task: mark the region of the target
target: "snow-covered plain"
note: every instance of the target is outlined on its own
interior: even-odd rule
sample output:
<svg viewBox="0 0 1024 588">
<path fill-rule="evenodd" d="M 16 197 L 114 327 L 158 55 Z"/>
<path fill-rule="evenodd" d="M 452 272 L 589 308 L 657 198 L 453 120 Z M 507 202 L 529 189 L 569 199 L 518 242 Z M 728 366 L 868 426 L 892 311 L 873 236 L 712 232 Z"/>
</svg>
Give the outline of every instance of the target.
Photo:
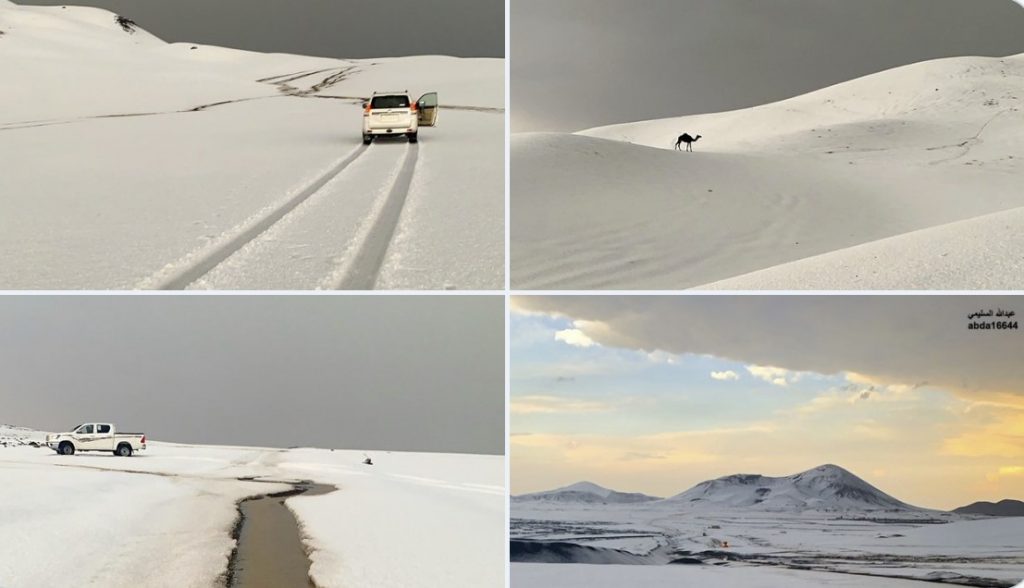
<svg viewBox="0 0 1024 588">
<path fill-rule="evenodd" d="M 5 588 L 35 588 L 41 586 L 209 587 L 222 585 L 234 542 L 230 535 L 237 517 L 235 502 L 245 497 L 290 489 L 286 481 L 307 480 L 336 486 L 338 490 L 325 495 L 288 498 L 286 504 L 297 516 L 312 563 L 310 574 L 319 587 L 379 586 L 397 588 L 447 586 L 471 588 L 502 585 L 504 574 L 504 472 L 503 457 L 368 451 L 374 466 L 362 466 L 364 451 L 203 446 L 150 442 L 147 450 L 129 459 L 102 454 L 59 456 L 50 450 L 14 442 L 0 445 L 0 584 Z M 44 434 L 0 426 L 0 439 L 42 440 Z M 238 479 L 256 477 L 260 482 Z"/>
<path fill-rule="evenodd" d="M 504 279 L 504 60 L 427 56 L 365 60 L 343 60 L 250 52 L 184 43 L 167 44 L 140 29 L 124 32 L 109 12 L 93 8 L 20 6 L 0 0 L 0 78 L 5 81 L 0 100 L 0 247 L 10 253 L 0 260 L 0 287 L 11 289 L 207 288 L 238 289 L 386 288 L 391 289 L 500 289 Z M 361 100 L 376 90 L 438 91 L 442 105 L 437 128 L 422 129 L 416 148 L 404 140 L 384 139 L 364 150 L 361 141 Z"/>
<path fill-rule="evenodd" d="M 924 62 L 868 76 L 785 101 L 738 111 L 618 125 L 569 134 L 521 134 L 512 136 L 512 286 L 524 289 L 667 289 L 690 288 L 767 289 L 1019 289 L 1024 285 L 1024 250 L 1020 238 L 1024 216 L 1024 55 L 1002 58 L 965 57 Z M 691 153 L 675 152 L 672 145 L 682 132 L 704 135 Z"/>
<path fill-rule="evenodd" d="M 711 586 L 723 588 L 793 588 L 826 586 L 840 588 L 911 588 L 920 586 L 920 582 L 904 580 L 871 578 L 859 576 L 822 573 L 809 571 L 755 568 L 751 567 L 671 566 L 644 567 L 615 565 L 593 566 L 574 564 L 556 565 L 517 563 L 512 565 L 512 588 L 548 587 L 569 588 L 595 588 L 631 586 L 642 586 L 646 588 L 677 588 L 683 586 Z"/>
<path fill-rule="evenodd" d="M 977 586 L 1012 586 L 1024 577 L 1024 518 L 991 518 L 960 515 L 905 505 L 838 467 L 825 466 L 789 477 L 731 476 L 703 483 L 666 500 L 632 504 L 560 499 L 536 494 L 513 498 L 511 532 L 514 553 L 513 586 L 581 586 L 609 565 L 608 578 L 617 578 L 622 584 L 669 585 L 673 582 L 766 586 L 785 585 L 900 586 L 889 579 L 926 580 Z M 566 563 L 610 564 L 605 566 L 570 565 Z M 790 570 L 812 570 L 814 574 Z"/>
<path fill-rule="evenodd" d="M 293 498 L 287 503 L 298 517 L 311 548 L 311 576 L 318 586 L 370 586 L 409 587 L 463 586 L 468 588 L 503 585 L 505 562 L 504 470 L 502 457 L 463 455 L 433 455 L 371 452 L 375 466 L 360 465 L 355 452 L 308 450 L 289 451 L 281 468 L 298 476 L 338 485 L 343 491 L 322 496 Z"/>
</svg>

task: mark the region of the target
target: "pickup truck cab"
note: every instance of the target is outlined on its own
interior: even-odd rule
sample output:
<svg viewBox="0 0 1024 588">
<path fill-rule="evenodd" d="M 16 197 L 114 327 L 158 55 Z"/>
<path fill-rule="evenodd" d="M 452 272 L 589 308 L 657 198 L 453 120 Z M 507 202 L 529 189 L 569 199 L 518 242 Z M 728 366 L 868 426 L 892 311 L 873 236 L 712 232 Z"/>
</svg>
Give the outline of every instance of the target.
<svg viewBox="0 0 1024 588">
<path fill-rule="evenodd" d="M 128 457 L 137 451 L 146 450 L 146 439 L 145 434 L 137 433 L 118 433 L 113 425 L 109 423 L 86 423 L 73 428 L 71 432 L 51 434 L 46 436 L 46 445 L 61 455 L 72 455 L 77 451 L 93 451 L 110 452 L 117 456 Z"/>
<path fill-rule="evenodd" d="M 418 131 L 420 127 L 432 127 L 436 125 L 438 110 L 438 98 L 436 92 L 424 94 L 414 103 L 408 91 L 397 91 L 395 92 L 375 92 L 371 98 L 364 103 L 363 124 L 362 134 L 364 144 L 370 144 L 376 135 L 406 135 L 411 143 L 418 142 Z"/>
</svg>

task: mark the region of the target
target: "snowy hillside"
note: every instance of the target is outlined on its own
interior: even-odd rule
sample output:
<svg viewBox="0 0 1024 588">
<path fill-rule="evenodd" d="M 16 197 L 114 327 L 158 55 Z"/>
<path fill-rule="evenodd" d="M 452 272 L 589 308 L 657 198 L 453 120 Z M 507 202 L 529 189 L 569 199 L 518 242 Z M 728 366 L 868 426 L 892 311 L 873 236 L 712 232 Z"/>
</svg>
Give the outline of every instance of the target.
<svg viewBox="0 0 1024 588">
<path fill-rule="evenodd" d="M 920 510 L 891 497 L 843 468 L 832 465 L 826 465 L 794 475 L 785 477 L 738 474 L 703 482 L 684 492 L 665 500 L 664 505 L 700 509 L 748 509 L 789 511 L 798 512 L 807 510 L 828 511 L 915 511 Z"/>
<path fill-rule="evenodd" d="M 1024 164 L 1024 55 L 1001 59 L 967 57 L 924 62 L 858 79 L 785 101 L 739 111 L 626 124 L 569 134 L 520 134 L 512 137 L 512 277 L 515 288 L 665 289 L 715 287 L 734 289 L 1024 288 L 1024 250 L 1021 246 Z M 676 152 L 672 145 L 683 132 L 702 136 L 691 153 Z"/>
<path fill-rule="evenodd" d="M 550 491 L 527 494 L 513 497 L 512 501 L 535 501 L 581 503 L 627 504 L 649 502 L 661 499 L 640 493 L 627 493 L 611 490 L 590 482 L 579 482 L 568 486 Z"/>
<path fill-rule="evenodd" d="M 370 586 L 401 588 L 444 586 L 472 588 L 501 585 L 504 575 L 504 459 L 500 456 L 188 445 L 149 442 L 147 450 L 126 459 L 103 453 L 60 456 L 48 449 L 28 446 L 0 447 L 0 582 L 6 588 L 35 588 L 41 586 L 73 586 L 203 587 L 223 585 L 237 544 L 231 535 L 238 521 L 237 502 L 244 498 L 288 490 L 301 479 L 331 486 L 332 491 L 323 495 L 287 497 L 285 504 L 301 525 L 302 544 L 312 564 L 308 572 L 319 587 Z M 43 434 L 4 426 L 0 437 Z M 373 466 L 361 464 L 366 454 L 373 458 Z M 88 540 L 74 536 L 89 528 Z M 458 565 L 451 565 L 453 553 L 460 557 Z M 275 536 L 262 537 L 274 546 Z"/>
<path fill-rule="evenodd" d="M 0 447 L 12 447 L 28 445 L 38 445 L 44 442 L 46 434 L 29 428 L 19 427 L 4 424 L 0 424 Z"/>
<path fill-rule="evenodd" d="M 630 504 L 584 501 L 512 500 L 510 530 L 513 586 L 549 585 L 553 586 L 614 585 L 674 586 L 679 585 L 750 586 L 899 586 L 924 581 L 973 586 L 1012 587 L 1024 577 L 1024 517 L 980 517 L 918 508 L 902 502 L 838 466 L 826 465 L 791 476 L 777 477 L 737 474 L 703 482 L 680 494 L 664 500 Z"/>
<path fill-rule="evenodd" d="M 94 8 L 20 6 L 0 1 L 0 74 L 6 82 L 0 97 L 0 160 L 6 162 L 0 180 L 0 247 L 11 253 L 0 260 L 0 287 L 16 289 L 201 288 L 234 289 L 497 289 L 503 285 L 504 247 L 504 60 L 425 56 L 368 60 L 345 60 L 258 53 L 184 43 L 166 44 L 137 26 L 122 27 L 111 13 Z M 398 88 L 416 95 L 437 90 L 441 104 L 438 127 L 422 130 L 419 145 L 386 138 L 366 148 L 361 144 L 362 100 L 374 91 Z"/>
<path fill-rule="evenodd" d="M 969 505 L 955 509 L 953 512 L 964 514 L 973 514 L 986 516 L 1007 517 L 1024 517 L 1024 501 L 1009 499 L 1005 499 L 995 503 L 985 501 L 973 503 Z"/>
</svg>

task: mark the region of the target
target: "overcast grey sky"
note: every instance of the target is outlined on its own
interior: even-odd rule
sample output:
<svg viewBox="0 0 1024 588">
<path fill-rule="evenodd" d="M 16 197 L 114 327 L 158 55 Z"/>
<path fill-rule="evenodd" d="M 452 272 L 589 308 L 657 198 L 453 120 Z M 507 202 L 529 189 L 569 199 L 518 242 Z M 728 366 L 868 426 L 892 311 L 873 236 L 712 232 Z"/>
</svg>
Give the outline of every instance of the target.
<svg viewBox="0 0 1024 588">
<path fill-rule="evenodd" d="M 127 430 L 145 432 L 151 439 L 181 442 L 500 454 L 504 452 L 504 305 L 503 297 L 429 296 L 0 296 L 0 423 L 59 431 L 85 421 L 110 421 Z"/>
<path fill-rule="evenodd" d="M 14 0 L 17 4 L 97 6 L 131 18 L 148 31 L 168 41 L 192 42 L 268 52 L 280 52 L 342 58 L 356 58 L 435 54 L 469 57 L 504 57 L 504 0 L 389 0 L 382 2 L 358 0 Z"/>
<path fill-rule="evenodd" d="M 610 124 L 743 108 L 779 100 L 896 66 L 934 58 L 965 55 L 1005 56 L 1024 52 L 1024 10 L 1011 0 L 515 0 L 511 2 L 511 53 L 512 131 L 575 130 Z"/>
<path fill-rule="evenodd" d="M 972 313 L 1013 311 L 1015 319 L 981 319 L 1019 321 L 1024 314 L 1024 296 L 973 296 L 519 296 L 511 299 L 514 310 L 572 318 L 577 329 L 596 343 L 610 347 L 677 354 L 703 354 L 798 372 L 805 371 L 827 374 L 854 372 L 873 378 L 909 385 L 928 383 L 979 400 L 1012 402 L 1024 409 L 1024 364 L 1021 360 L 1023 334 L 1018 330 L 971 330 Z"/>
</svg>

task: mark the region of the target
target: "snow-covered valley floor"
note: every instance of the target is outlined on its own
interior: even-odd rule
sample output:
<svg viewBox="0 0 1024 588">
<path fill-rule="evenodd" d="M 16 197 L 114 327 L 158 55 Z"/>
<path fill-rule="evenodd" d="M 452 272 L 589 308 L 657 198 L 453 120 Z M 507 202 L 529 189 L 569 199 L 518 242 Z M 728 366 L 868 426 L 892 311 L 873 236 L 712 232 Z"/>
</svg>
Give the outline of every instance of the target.
<svg viewBox="0 0 1024 588">
<path fill-rule="evenodd" d="M 1002 58 L 963 57 L 919 63 L 872 75 L 777 103 L 737 111 L 616 125 L 569 134 L 537 133 L 512 135 L 511 262 L 513 287 L 519 289 L 1019 289 L 1024 288 L 1024 96 L 1024 55 Z M 672 144 L 681 133 L 702 134 L 692 153 L 675 151 Z"/>
<path fill-rule="evenodd" d="M 183 43 L 167 44 L 141 30 L 122 31 L 111 13 L 93 8 L 20 6 L 0 0 L 0 76 L 6 88 L 0 97 L 0 245 L 8 254 L 0 262 L 0 287 L 11 289 L 501 289 L 504 280 L 504 60 L 429 56 L 364 60 L 343 60 L 259 53 Z M 361 143 L 362 101 L 375 90 L 438 91 L 441 104 L 438 127 L 421 129 L 419 145 L 385 138 L 365 148 Z"/>
<path fill-rule="evenodd" d="M 542 588 L 547 587 L 570 588 L 597 588 L 631 586 L 642 586 L 646 588 L 667 588 L 709 586 L 724 588 L 807 588 L 824 586 L 839 588 L 920 588 L 922 583 L 914 581 L 873 578 L 798 570 L 770 569 L 741 566 L 722 567 L 700 566 L 649 566 L 512 563 L 512 588 Z"/>
<path fill-rule="evenodd" d="M 0 427 L 0 587 L 33 588 L 44 586 L 210 587 L 223 585 L 234 542 L 231 536 L 237 517 L 236 502 L 245 497 L 291 489 L 287 481 L 308 480 L 338 488 L 326 495 L 289 497 L 284 503 L 296 516 L 311 561 L 310 576 L 318 587 L 462 587 L 501 586 L 504 578 L 504 458 L 488 456 L 367 451 L 375 465 L 362 465 L 364 451 L 206 446 L 150 442 L 147 450 L 128 459 L 100 453 L 65 456 L 27 444 L 42 437 L 36 432 Z"/>
<path fill-rule="evenodd" d="M 707 584 L 717 586 L 858 586 L 888 588 L 929 581 L 972 586 L 1012 586 L 1024 579 L 1024 518 L 980 518 L 928 511 L 895 514 L 818 512 L 692 511 L 660 501 L 639 505 L 588 505 L 557 503 L 512 502 L 513 563 L 513 587 L 631 585 L 658 586 Z"/>
</svg>

